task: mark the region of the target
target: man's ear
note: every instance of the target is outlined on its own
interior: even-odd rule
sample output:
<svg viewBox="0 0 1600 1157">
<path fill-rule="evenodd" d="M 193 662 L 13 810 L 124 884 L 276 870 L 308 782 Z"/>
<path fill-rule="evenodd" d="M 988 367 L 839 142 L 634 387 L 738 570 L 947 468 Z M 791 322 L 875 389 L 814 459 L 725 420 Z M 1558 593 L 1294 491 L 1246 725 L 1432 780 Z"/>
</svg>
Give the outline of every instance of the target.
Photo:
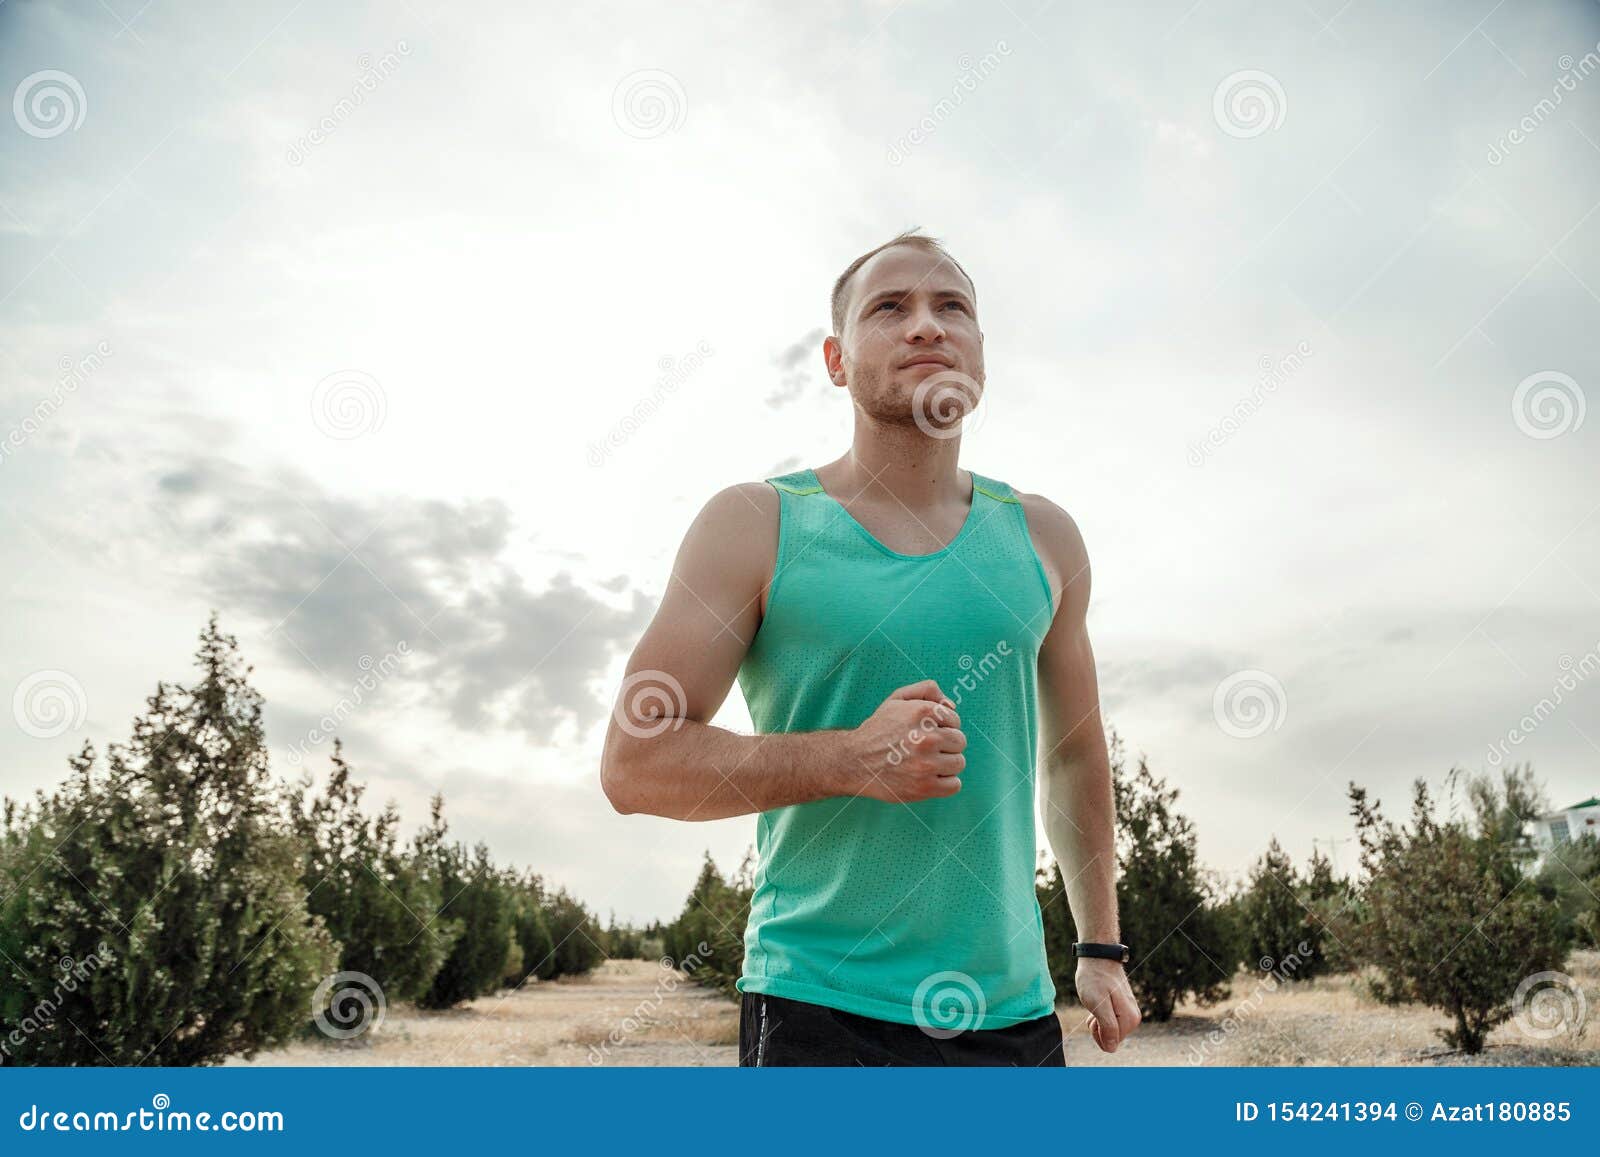
<svg viewBox="0 0 1600 1157">
<path fill-rule="evenodd" d="M 844 387 L 848 384 L 842 358 L 842 345 L 837 337 L 831 335 L 825 339 L 823 350 L 827 370 L 830 379 L 835 386 Z"/>
</svg>

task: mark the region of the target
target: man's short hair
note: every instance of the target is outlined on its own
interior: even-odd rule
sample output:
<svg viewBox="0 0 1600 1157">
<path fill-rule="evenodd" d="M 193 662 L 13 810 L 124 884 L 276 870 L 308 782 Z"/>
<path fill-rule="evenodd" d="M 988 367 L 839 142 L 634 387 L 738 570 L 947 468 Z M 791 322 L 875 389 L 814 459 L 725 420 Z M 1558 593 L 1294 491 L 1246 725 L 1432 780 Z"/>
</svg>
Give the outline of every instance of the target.
<svg viewBox="0 0 1600 1157">
<path fill-rule="evenodd" d="M 834 284 L 831 300 L 831 317 L 834 335 L 841 336 L 845 325 L 845 311 L 849 282 L 856 272 L 868 261 L 882 251 L 898 245 L 910 245 L 938 255 L 949 261 L 968 281 L 973 293 L 973 304 L 976 308 L 976 289 L 971 277 L 937 239 L 922 234 L 916 227 L 902 233 L 885 243 L 859 256 L 843 271 Z"/>
</svg>

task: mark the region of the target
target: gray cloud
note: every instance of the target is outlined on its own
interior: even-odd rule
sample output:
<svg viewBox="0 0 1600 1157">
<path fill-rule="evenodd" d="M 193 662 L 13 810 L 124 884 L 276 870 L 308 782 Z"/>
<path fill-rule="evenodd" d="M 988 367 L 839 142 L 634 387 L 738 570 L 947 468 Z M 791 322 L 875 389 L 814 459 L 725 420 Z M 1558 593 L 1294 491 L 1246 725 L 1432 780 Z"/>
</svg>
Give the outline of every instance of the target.
<svg viewBox="0 0 1600 1157">
<path fill-rule="evenodd" d="M 260 619 L 274 646 L 290 661 L 307 663 L 337 686 L 405 641 L 415 657 L 404 663 L 398 678 L 423 681 L 428 695 L 462 728 L 511 727 L 537 742 L 547 741 L 565 721 L 587 729 L 609 709 L 592 687 L 616 654 L 630 646 L 647 621 L 651 602 L 636 590 L 621 608 L 594 595 L 566 572 L 555 573 L 544 590 L 532 590 L 503 557 L 513 531 L 510 511 L 498 500 L 461 503 L 399 499 L 368 501 L 332 496 L 301 472 L 281 471 L 267 480 L 224 459 L 195 460 L 158 478 L 159 500 L 180 543 L 202 541 L 198 571 L 210 597 L 226 612 Z"/>
</svg>

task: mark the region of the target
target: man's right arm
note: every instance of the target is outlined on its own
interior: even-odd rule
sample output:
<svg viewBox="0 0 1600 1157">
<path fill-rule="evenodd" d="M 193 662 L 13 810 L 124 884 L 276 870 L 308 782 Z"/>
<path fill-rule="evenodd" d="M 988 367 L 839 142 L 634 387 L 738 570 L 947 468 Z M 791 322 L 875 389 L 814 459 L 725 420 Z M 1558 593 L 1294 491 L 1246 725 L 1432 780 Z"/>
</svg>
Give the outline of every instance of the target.
<svg viewBox="0 0 1600 1157">
<path fill-rule="evenodd" d="M 742 735 L 710 724 L 732 685 L 760 622 L 762 596 L 776 559 L 779 500 L 771 486 L 753 482 L 723 489 L 706 504 L 683 539 L 660 607 L 629 660 L 604 745 L 600 780 L 609 800 L 622 813 L 641 812 L 684 820 L 722 819 L 845 794 L 906 801 L 954 794 L 959 788 L 965 742 L 954 707 L 931 681 L 898 689 L 859 727 L 838 730 Z"/>
</svg>

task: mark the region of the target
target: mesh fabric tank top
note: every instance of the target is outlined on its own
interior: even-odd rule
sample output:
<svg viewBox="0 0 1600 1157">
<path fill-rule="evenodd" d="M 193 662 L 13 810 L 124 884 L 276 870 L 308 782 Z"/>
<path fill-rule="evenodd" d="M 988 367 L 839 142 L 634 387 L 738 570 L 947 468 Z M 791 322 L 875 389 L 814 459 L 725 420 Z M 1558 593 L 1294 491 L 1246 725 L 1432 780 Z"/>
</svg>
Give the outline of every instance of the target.
<svg viewBox="0 0 1600 1157">
<path fill-rule="evenodd" d="M 931 678 L 956 705 L 967 740 L 961 790 L 952 797 L 905 803 L 841 796 L 761 812 L 756 823 L 758 860 L 738 991 L 772 994 L 938 1031 L 1005 1027 L 1052 1012 L 1054 1001 L 1036 892 L 1035 772 L 1037 753 L 1037 654 L 1053 615 L 1051 592 L 1018 499 L 1007 484 L 972 473 L 972 503 L 964 526 L 944 549 L 925 555 L 903 555 L 878 542 L 806 469 L 769 479 L 780 499 L 779 543 L 767 611 L 737 675 L 757 733 L 849 729 L 866 720 L 895 688 Z"/>
</svg>

